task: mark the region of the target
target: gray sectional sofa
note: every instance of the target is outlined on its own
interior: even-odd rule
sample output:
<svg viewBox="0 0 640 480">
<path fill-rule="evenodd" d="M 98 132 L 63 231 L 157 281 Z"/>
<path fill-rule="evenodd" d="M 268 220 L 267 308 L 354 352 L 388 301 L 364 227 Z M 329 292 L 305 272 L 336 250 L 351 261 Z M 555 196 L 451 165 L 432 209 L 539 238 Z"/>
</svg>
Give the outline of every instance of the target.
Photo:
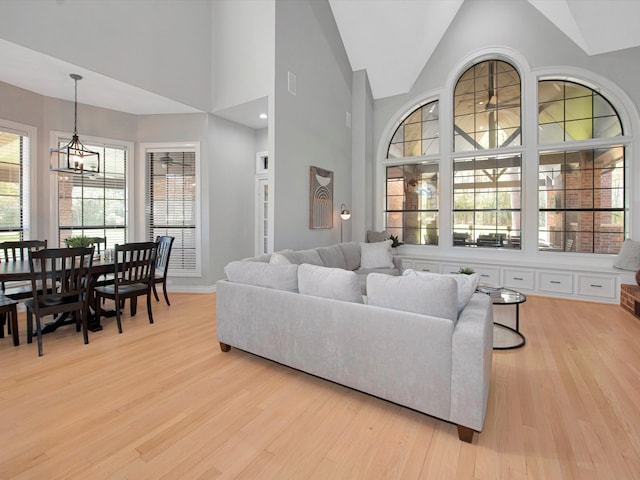
<svg viewBox="0 0 640 480">
<path fill-rule="evenodd" d="M 307 261 L 318 258 L 308 250 L 295 252 L 289 251 L 229 263 L 226 269 L 227 279 L 218 281 L 216 307 L 217 336 L 221 349 L 227 353 L 232 346 L 291 367 L 456 424 L 460 440 L 471 442 L 474 431 L 482 431 L 487 406 L 492 356 L 492 307 L 489 296 L 469 291 L 462 282 L 464 276 L 443 275 L 422 275 L 414 271 L 400 277 L 396 268 L 389 268 L 394 275 L 377 272 L 377 268 L 364 268 L 354 253 L 364 247 L 361 253 L 375 247 L 349 243 L 315 250 L 323 262 L 321 266 Z M 375 267 L 364 254 L 365 267 Z M 347 252 L 342 261 L 336 256 L 336 252 Z M 362 296 L 363 282 L 367 295 Z"/>
</svg>

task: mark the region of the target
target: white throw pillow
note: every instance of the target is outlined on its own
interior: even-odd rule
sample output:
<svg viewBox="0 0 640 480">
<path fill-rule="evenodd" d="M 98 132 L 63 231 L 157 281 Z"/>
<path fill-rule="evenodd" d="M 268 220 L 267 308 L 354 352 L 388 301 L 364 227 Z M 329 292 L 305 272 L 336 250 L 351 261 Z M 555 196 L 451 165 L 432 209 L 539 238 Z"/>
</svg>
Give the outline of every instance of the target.
<svg viewBox="0 0 640 480">
<path fill-rule="evenodd" d="M 367 276 L 367 304 L 387 308 L 443 318 L 456 322 L 458 317 L 457 312 L 457 284 L 454 279 L 443 275 L 428 277 L 417 276 L 413 277 L 395 276 L 377 273 L 372 273 Z"/>
<path fill-rule="evenodd" d="M 625 239 L 623 243 L 618 256 L 614 264 L 615 269 L 616 268 L 635 271 L 640 269 L 640 242 L 629 239 Z"/>
<path fill-rule="evenodd" d="M 357 303 L 363 303 L 362 295 L 356 273 L 339 268 L 332 268 L 319 266 L 308 264 L 301 264 L 298 268 L 298 288 L 300 293 L 315 296 Z"/>
<path fill-rule="evenodd" d="M 288 265 L 292 263 L 284 254 L 277 252 L 272 254 L 270 259 L 269 262 L 270 264 L 281 265 Z"/>
<path fill-rule="evenodd" d="M 457 301 L 458 315 L 463 310 L 476 290 L 480 279 L 479 275 L 474 273 L 470 275 L 462 274 L 442 274 L 420 271 L 416 271 L 412 269 L 408 269 L 404 271 L 403 276 L 412 277 L 423 277 L 444 276 L 453 278 L 457 284 L 457 293 L 458 291 Z"/>
<path fill-rule="evenodd" d="M 392 241 L 388 240 L 383 242 L 369 243 L 360 243 L 361 257 L 360 268 L 363 269 L 388 268 L 394 268 L 392 249 L 391 247 Z"/>
</svg>

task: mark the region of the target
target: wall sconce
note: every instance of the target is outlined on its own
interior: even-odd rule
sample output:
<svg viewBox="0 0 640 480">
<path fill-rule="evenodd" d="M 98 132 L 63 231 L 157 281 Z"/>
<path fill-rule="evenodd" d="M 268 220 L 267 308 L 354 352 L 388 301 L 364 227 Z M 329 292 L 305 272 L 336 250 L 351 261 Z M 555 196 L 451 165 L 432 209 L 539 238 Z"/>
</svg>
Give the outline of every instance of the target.
<svg viewBox="0 0 640 480">
<path fill-rule="evenodd" d="M 342 220 L 341 225 L 341 244 L 343 241 L 343 225 L 344 221 L 349 220 L 351 216 L 351 212 L 347 209 L 345 204 L 341 204 L 340 210 L 340 216 Z"/>
<path fill-rule="evenodd" d="M 62 147 L 50 150 L 50 170 L 63 173 L 82 174 L 95 174 L 99 172 L 100 161 L 100 157 L 99 153 L 86 149 L 79 139 L 77 132 L 77 82 L 82 79 L 82 76 L 75 74 L 69 74 L 75 83 L 74 118 L 74 130 L 72 140 L 66 145 Z"/>
</svg>

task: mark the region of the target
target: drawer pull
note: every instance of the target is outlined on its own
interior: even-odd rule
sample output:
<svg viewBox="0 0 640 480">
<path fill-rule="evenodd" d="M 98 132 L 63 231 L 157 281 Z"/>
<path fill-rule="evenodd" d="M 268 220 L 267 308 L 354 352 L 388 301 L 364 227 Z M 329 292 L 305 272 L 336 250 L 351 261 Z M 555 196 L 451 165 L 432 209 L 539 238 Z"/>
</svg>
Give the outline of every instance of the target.
<svg viewBox="0 0 640 480">
<path fill-rule="evenodd" d="M 551 280 L 550 283 L 555 284 L 561 284 L 561 282 L 559 281 L 555 281 Z"/>
<path fill-rule="evenodd" d="M 480 274 L 481 277 L 490 277 L 490 275 L 488 274 Z"/>
<path fill-rule="evenodd" d="M 511 279 L 521 281 L 524 279 L 520 277 L 514 277 Z"/>
<path fill-rule="evenodd" d="M 430 269 L 424 268 L 423 267 L 422 271 L 428 272 L 432 271 Z"/>
<path fill-rule="evenodd" d="M 597 288 L 602 288 L 602 285 L 592 284 L 589 286 Z"/>
</svg>

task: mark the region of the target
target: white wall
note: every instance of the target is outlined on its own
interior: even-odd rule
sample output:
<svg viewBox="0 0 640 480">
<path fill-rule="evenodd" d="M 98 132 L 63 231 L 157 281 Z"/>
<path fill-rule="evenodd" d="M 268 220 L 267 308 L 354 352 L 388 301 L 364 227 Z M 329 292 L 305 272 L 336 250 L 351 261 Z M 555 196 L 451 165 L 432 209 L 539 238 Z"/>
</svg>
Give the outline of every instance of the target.
<svg viewBox="0 0 640 480">
<path fill-rule="evenodd" d="M 205 111 L 211 111 L 211 0 L 189 0 L 187 9 L 183 0 L 121 0 L 99 1 L 62 0 L 58 1 L 0 1 L 0 38 L 18 44 Z"/>
<path fill-rule="evenodd" d="M 345 124 L 346 112 L 351 110 L 351 91 L 352 71 L 328 3 L 309 0 L 276 2 L 276 45 L 274 111 L 274 129 L 272 133 L 275 143 L 274 159 L 275 177 L 275 249 L 292 248 L 304 248 L 337 243 L 341 237 L 337 211 L 341 203 L 351 203 L 351 131 Z M 310 165 L 334 171 L 334 229 L 313 230 L 309 228 L 309 171 Z M 297 80 L 297 92 L 295 96 L 287 92 L 287 72 L 295 73 Z"/>
<path fill-rule="evenodd" d="M 213 112 L 271 95 L 273 89 L 275 48 L 275 0 L 214 0 L 212 9 L 213 39 L 212 85 Z"/>
</svg>

